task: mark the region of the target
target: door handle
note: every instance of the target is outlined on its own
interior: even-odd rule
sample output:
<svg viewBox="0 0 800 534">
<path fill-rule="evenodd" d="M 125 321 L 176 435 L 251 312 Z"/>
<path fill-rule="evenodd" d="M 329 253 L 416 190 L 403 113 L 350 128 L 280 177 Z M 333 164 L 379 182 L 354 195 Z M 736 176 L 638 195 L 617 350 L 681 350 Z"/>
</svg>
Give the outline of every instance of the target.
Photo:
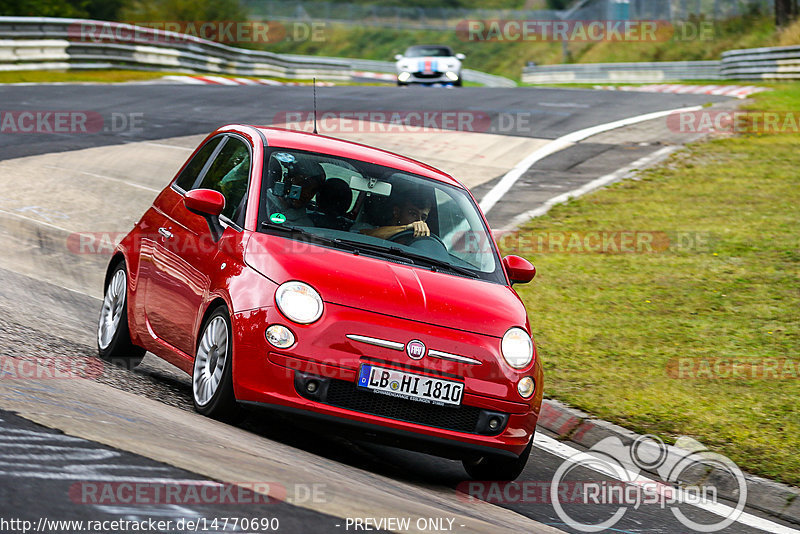
<svg viewBox="0 0 800 534">
<path fill-rule="evenodd" d="M 167 239 L 172 239 L 173 235 L 170 231 L 163 227 L 158 228 L 158 233 L 163 237 Z"/>
</svg>

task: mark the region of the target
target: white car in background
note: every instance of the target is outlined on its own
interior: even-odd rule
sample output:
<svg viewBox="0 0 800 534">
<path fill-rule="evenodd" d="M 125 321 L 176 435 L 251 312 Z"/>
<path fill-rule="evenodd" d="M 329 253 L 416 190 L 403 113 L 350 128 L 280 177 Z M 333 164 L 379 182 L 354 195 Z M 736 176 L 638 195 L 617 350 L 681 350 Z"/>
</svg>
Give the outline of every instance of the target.
<svg viewBox="0 0 800 534">
<path fill-rule="evenodd" d="M 462 62 L 465 58 L 464 54 L 454 54 L 450 47 L 442 45 L 416 45 L 408 48 L 403 55 L 396 55 L 397 84 L 400 86 L 414 84 L 444 84 L 458 86 L 462 86 Z"/>
</svg>

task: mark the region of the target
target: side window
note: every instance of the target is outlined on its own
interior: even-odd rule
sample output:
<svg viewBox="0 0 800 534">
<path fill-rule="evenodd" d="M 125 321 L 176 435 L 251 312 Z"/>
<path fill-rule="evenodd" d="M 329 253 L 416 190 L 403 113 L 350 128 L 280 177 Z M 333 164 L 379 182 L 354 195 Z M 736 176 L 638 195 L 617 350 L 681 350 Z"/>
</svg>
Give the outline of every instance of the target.
<svg viewBox="0 0 800 534">
<path fill-rule="evenodd" d="M 241 225 L 243 219 L 250 173 L 250 152 L 246 143 L 235 137 L 229 137 L 204 176 L 199 188 L 216 190 L 224 195 L 226 202 L 222 215 Z"/>
<path fill-rule="evenodd" d="M 185 191 L 191 190 L 207 161 L 223 138 L 221 136 L 211 140 L 202 147 L 181 173 L 176 182 L 176 185 Z"/>
</svg>

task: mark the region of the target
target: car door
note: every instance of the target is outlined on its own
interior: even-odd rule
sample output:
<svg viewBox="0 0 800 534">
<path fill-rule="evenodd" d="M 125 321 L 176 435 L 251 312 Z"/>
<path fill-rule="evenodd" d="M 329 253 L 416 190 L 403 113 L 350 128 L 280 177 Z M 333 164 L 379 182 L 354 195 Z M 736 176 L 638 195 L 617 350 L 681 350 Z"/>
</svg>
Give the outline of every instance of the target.
<svg viewBox="0 0 800 534">
<path fill-rule="evenodd" d="M 211 275 L 219 245 L 214 239 L 205 218 L 186 209 L 181 199 L 166 213 L 163 225 L 158 228 L 159 240 L 153 251 L 152 272 L 145 299 L 145 307 L 150 326 L 157 337 L 188 355 L 194 355 L 194 337 L 201 306 L 209 289 Z M 201 172 L 192 183 L 177 181 L 175 190 L 182 196 L 190 189 L 213 189 L 225 195 L 226 205 L 220 218 L 226 233 L 241 231 L 251 170 L 252 152 L 248 142 L 239 136 L 224 134 L 219 144 Z"/>
</svg>

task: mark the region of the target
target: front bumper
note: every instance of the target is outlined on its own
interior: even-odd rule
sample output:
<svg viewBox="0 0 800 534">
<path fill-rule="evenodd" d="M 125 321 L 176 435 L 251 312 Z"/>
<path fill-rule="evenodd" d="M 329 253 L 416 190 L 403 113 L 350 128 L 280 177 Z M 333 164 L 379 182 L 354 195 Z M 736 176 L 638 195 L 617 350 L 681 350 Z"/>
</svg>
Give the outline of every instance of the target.
<svg viewBox="0 0 800 534">
<path fill-rule="evenodd" d="M 402 362 L 376 348 L 369 348 L 364 354 L 360 347 L 324 325 L 289 325 L 274 308 L 236 314 L 233 318 L 235 339 L 234 352 L 234 389 L 237 400 L 250 404 L 265 406 L 343 425 L 369 439 L 450 457 L 466 457 L 477 453 L 518 456 L 528 444 L 535 429 L 541 402 L 541 391 L 526 403 L 491 394 L 491 383 L 477 378 L 448 362 L 415 362 L 407 358 Z M 437 406 L 406 399 L 400 399 L 358 389 L 355 384 L 360 363 L 384 365 L 412 372 L 426 371 L 465 380 L 465 392 L 460 407 Z M 291 327 L 298 337 L 298 344 L 282 351 L 269 346 L 264 337 L 264 328 L 272 323 L 281 323 Z M 337 311 L 335 306 L 328 305 L 325 312 L 338 315 L 333 324 L 352 328 L 351 315 L 369 316 L 374 315 L 349 309 Z M 397 318 L 391 322 L 401 328 L 421 325 Z M 541 369 L 537 361 L 532 373 L 540 391 Z M 310 379 L 318 384 L 311 393 L 305 387 Z M 494 390 L 508 392 L 514 389 L 512 385 Z M 329 341 L 312 338 L 315 327 L 317 335 Z M 464 333 L 456 333 L 456 337 L 464 337 Z M 495 418 L 494 427 L 488 423 Z"/>
<path fill-rule="evenodd" d="M 407 72 L 410 76 L 406 79 L 401 79 L 400 72 L 398 75 L 398 82 L 405 84 L 443 84 L 452 85 L 460 83 L 462 79 L 460 74 L 460 72 L 455 80 L 450 78 L 443 72 L 426 73 L 420 72 Z"/>
</svg>

